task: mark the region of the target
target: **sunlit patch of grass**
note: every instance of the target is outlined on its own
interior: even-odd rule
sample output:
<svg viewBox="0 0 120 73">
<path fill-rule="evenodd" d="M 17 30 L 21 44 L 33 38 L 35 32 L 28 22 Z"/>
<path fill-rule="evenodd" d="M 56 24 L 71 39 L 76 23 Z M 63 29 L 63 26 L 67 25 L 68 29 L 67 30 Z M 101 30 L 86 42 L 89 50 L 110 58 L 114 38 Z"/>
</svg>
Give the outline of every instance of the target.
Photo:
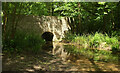
<svg viewBox="0 0 120 73">
<path fill-rule="evenodd" d="M 91 49 L 81 48 L 77 48 L 76 46 L 70 45 L 65 45 L 65 49 L 70 53 L 73 54 L 84 55 L 86 57 L 95 61 L 101 61 L 110 62 L 108 61 L 114 62 L 118 62 L 118 56 L 117 55 L 113 56 L 115 55 L 112 55 L 112 51 L 99 50 L 95 49 Z"/>
<path fill-rule="evenodd" d="M 69 36 L 66 36 L 67 41 L 68 40 L 71 40 L 72 43 L 75 43 L 80 45 L 84 48 L 93 48 L 101 50 L 109 50 L 116 51 L 120 50 L 119 45 L 118 38 L 116 37 L 110 37 L 106 34 L 104 34 L 96 32 L 95 34 L 91 34 L 87 35 L 84 34 L 80 36 L 81 35 L 75 35 L 69 34 Z M 68 38 L 71 37 L 73 38 Z"/>
</svg>

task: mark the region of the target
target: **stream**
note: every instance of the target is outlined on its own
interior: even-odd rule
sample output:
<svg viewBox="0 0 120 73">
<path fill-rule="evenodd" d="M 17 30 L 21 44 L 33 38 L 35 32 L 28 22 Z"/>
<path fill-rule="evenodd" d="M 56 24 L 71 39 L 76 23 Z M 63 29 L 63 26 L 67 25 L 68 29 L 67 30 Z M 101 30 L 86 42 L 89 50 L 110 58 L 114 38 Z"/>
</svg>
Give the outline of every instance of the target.
<svg viewBox="0 0 120 73">
<path fill-rule="evenodd" d="M 120 58 L 116 55 L 112 55 L 112 54 L 108 52 L 101 54 L 103 52 L 96 51 L 89 49 L 84 49 L 79 46 L 75 46 L 71 44 L 67 43 L 54 42 L 52 43 L 47 43 L 42 46 L 42 51 L 40 48 L 40 52 L 36 53 L 33 53 L 33 51 L 22 51 L 24 52 L 17 54 L 19 53 L 6 54 L 3 56 L 2 57 L 2 70 L 5 71 L 24 71 L 31 72 L 46 71 L 120 71 L 120 66 L 118 58 Z"/>
<path fill-rule="evenodd" d="M 70 70 L 75 71 L 120 71 L 120 68 L 119 59 L 118 55 L 112 55 L 111 53 L 107 52 L 108 55 L 102 55 L 98 53 L 100 52 L 96 53 L 93 52 L 97 52 L 91 49 L 87 50 L 89 49 L 84 49 L 79 46 L 72 45 L 70 44 L 55 42 L 54 42 L 49 46 L 47 44 L 47 47 L 50 47 L 52 45 L 54 45 L 50 48 L 47 48 L 47 51 L 51 54 L 56 56 L 62 59 L 62 61 L 66 62 L 67 63 L 71 64 L 71 69 L 67 69 L 69 70 L 72 71 Z M 94 61 L 94 59 L 98 60 L 99 61 Z M 76 48 L 79 50 L 74 50 Z M 74 52 L 75 51 L 77 52 Z M 98 58 L 100 59 L 97 59 Z"/>
</svg>

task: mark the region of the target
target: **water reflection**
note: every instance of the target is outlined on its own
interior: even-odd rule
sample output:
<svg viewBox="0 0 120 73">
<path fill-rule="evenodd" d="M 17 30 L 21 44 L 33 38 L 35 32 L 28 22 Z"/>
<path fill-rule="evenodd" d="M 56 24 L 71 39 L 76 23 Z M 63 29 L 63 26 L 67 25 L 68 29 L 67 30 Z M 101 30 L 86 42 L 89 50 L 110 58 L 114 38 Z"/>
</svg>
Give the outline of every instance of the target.
<svg viewBox="0 0 120 73">
<path fill-rule="evenodd" d="M 76 47 L 77 46 L 67 45 L 63 44 L 65 43 L 53 42 L 51 44 L 47 43 L 43 46 L 45 46 L 44 49 L 48 51 L 46 52 L 50 52 L 51 54 L 56 56 L 62 59 L 63 61 L 68 62 L 70 63 L 71 69 L 77 69 L 79 71 L 84 71 L 82 70 L 89 71 L 107 71 L 105 70 L 110 71 L 116 71 L 120 70 L 120 67 L 119 69 L 120 65 L 119 64 L 109 63 L 111 62 L 98 61 L 94 61 L 94 59 L 103 58 L 105 57 L 108 58 L 108 56 L 102 55 L 101 56 L 98 51 L 98 53 L 94 52 L 94 50 L 90 50 Z M 76 48 L 80 50 L 79 51 L 75 50 Z M 112 60 L 111 54 L 110 56 L 111 60 Z M 72 67 L 76 66 L 75 67 L 75 68 Z"/>
<path fill-rule="evenodd" d="M 44 51 L 51 52 L 51 54 L 56 56 L 62 58 L 63 61 L 67 60 L 67 59 L 70 55 L 71 54 L 64 49 L 65 47 L 63 43 L 55 42 L 48 42 L 46 43 L 42 46 L 42 47 Z"/>
<path fill-rule="evenodd" d="M 61 60 L 65 60 L 63 61 L 68 60 L 74 61 L 78 59 L 79 59 L 83 58 L 81 59 L 86 58 L 91 60 L 102 61 L 116 61 L 117 63 L 118 57 L 119 56 L 112 56 L 111 52 L 99 51 L 97 51 L 92 49 L 88 49 L 80 48 L 76 46 L 70 45 L 64 44 L 66 43 L 52 42 L 47 42 L 43 47 L 44 50 L 51 52 L 51 54 L 59 57 L 63 59 Z"/>
<path fill-rule="evenodd" d="M 42 44 L 42 49 L 45 51 L 51 51 L 53 48 L 53 42 L 51 41 L 46 42 L 43 46 Z"/>
<path fill-rule="evenodd" d="M 53 42 L 53 45 L 52 54 L 58 56 L 62 58 L 63 61 L 64 59 L 64 61 L 69 57 L 70 53 L 69 53 L 64 49 L 65 47 L 63 43 L 55 42 Z"/>
</svg>

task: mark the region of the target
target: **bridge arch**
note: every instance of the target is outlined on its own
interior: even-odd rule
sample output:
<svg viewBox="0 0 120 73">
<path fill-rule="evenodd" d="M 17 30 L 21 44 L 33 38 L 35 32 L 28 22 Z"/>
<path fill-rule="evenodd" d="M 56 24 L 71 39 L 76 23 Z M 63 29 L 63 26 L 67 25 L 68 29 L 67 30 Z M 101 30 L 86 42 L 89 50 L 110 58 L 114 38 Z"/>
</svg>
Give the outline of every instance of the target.
<svg viewBox="0 0 120 73">
<path fill-rule="evenodd" d="M 45 32 L 44 32 L 41 37 L 47 42 L 49 41 L 53 41 L 54 34 L 51 32 L 47 32 L 49 31 Z"/>
<path fill-rule="evenodd" d="M 26 16 L 21 16 L 23 17 L 21 21 L 19 21 L 17 28 L 17 29 L 21 31 L 25 30 L 23 31 L 27 33 L 31 32 L 37 34 L 41 35 L 40 36 L 44 33 L 48 31 L 49 32 L 50 32 L 54 35 L 53 40 L 54 41 L 61 41 L 62 39 L 63 38 L 64 38 L 65 31 L 69 31 L 67 30 L 71 29 L 69 25 L 69 18 L 65 17 L 62 17 L 60 18 L 56 16 L 38 16 L 28 15 Z"/>
</svg>

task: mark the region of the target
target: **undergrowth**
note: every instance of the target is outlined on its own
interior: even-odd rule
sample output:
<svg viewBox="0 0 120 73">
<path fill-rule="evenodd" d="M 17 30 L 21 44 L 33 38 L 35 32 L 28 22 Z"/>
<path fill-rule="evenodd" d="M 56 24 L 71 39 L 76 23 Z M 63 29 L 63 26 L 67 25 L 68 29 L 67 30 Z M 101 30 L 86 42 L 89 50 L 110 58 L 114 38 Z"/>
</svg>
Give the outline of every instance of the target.
<svg viewBox="0 0 120 73">
<path fill-rule="evenodd" d="M 16 36 L 12 39 L 11 40 L 9 34 L 8 36 L 7 34 L 5 39 L 3 39 L 3 45 L 4 49 L 3 47 L 3 52 L 12 52 L 10 53 L 16 52 L 31 51 L 33 51 L 33 53 L 37 53 L 40 49 L 41 50 L 42 45 L 44 42 L 44 41 L 41 37 L 40 35 L 35 35 L 37 34 L 30 32 L 32 33 L 27 33 L 19 31 L 20 32 L 16 32 L 15 35 Z"/>
<path fill-rule="evenodd" d="M 93 48 L 105 50 L 118 50 L 116 51 L 120 50 L 119 45 L 118 38 L 114 36 L 113 38 L 113 36 L 111 37 L 106 34 L 104 34 L 96 32 L 95 34 L 91 34 L 87 35 L 84 34 L 80 36 L 81 35 L 75 36 L 74 34 L 72 35 L 73 34 L 68 35 L 68 33 L 64 39 L 67 40 L 71 40 L 72 43 L 75 43 L 80 45 L 84 48 Z"/>
<path fill-rule="evenodd" d="M 120 58 L 116 55 L 112 55 L 112 52 L 111 51 L 107 51 L 94 49 L 78 48 L 77 46 L 69 45 L 65 45 L 65 50 L 66 50 L 70 53 L 72 54 L 85 56 L 86 58 L 96 61 L 103 61 L 108 62 L 112 61 L 110 62 L 118 63 L 118 58 Z"/>
</svg>

